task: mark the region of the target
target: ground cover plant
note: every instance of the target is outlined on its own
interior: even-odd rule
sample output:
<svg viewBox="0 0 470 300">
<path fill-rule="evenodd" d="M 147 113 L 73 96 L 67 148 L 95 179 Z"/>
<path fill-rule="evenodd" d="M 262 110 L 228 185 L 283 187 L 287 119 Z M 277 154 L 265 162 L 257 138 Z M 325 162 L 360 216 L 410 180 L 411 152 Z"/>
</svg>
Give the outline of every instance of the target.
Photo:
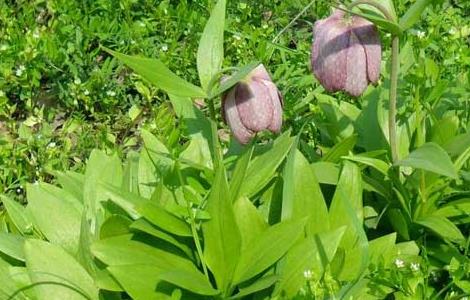
<svg viewBox="0 0 470 300">
<path fill-rule="evenodd" d="M 16 154 L 3 174 L 4 194 L 0 196 L 0 297 L 6 299 L 462 299 L 470 295 L 469 260 L 469 178 L 470 137 L 468 129 L 469 63 L 469 35 L 467 3 L 430 1 L 359 1 L 341 4 L 294 1 L 273 4 L 262 17 L 254 17 L 257 5 L 221 0 L 202 5 L 196 2 L 122 1 L 116 12 L 106 0 L 87 5 L 65 2 L 39 3 L 46 12 L 79 10 L 107 11 L 110 25 L 102 28 L 76 14 L 42 15 L 55 21 L 60 29 L 60 22 L 69 18 L 94 34 L 76 34 L 70 52 L 56 54 L 69 71 L 49 74 L 64 79 L 41 85 L 40 74 L 18 67 L 12 78 L 11 66 L 4 67 L 4 123 L 2 157 Z M 167 41 L 163 53 L 154 39 L 141 39 L 143 51 L 112 41 L 116 23 L 134 24 L 119 34 L 139 37 L 141 24 L 131 21 L 144 10 L 133 10 L 138 3 L 156 15 L 140 22 L 156 22 L 156 16 L 184 21 L 190 37 Z M 60 100 L 55 109 L 29 101 L 42 99 L 22 94 L 21 72 L 31 72 L 24 80 L 62 92 L 51 98 Z M 90 65 L 80 60 L 98 57 L 106 62 L 96 74 L 106 86 L 125 82 L 118 92 L 128 96 L 120 98 L 105 89 L 87 98 L 66 96 L 104 88 L 96 77 L 84 80 L 81 75 Z M 289 9 L 295 11 L 276 32 L 270 14 Z M 120 121 L 119 108 L 127 112 L 129 118 L 119 126 L 97 125 L 87 126 L 81 121 Z M 44 170 L 14 170 L 26 159 Z M 16 26 L 7 15 L 1 16 L 7 30 Z M 72 118 L 62 114 L 76 105 L 79 109 Z M 2 3 L 10 14 L 22 7 Z M 51 61 L 37 57 L 38 70 Z M 203 21 L 195 17 L 203 10 L 211 11 Z M 316 25 L 305 16 L 315 13 Z M 16 134 L 24 141 L 19 144 L 13 141 Z M 67 103 L 72 99 L 85 101 L 79 104 Z M 18 182 L 25 184 L 15 195 Z M 192 56 L 178 55 L 191 50 Z"/>
</svg>

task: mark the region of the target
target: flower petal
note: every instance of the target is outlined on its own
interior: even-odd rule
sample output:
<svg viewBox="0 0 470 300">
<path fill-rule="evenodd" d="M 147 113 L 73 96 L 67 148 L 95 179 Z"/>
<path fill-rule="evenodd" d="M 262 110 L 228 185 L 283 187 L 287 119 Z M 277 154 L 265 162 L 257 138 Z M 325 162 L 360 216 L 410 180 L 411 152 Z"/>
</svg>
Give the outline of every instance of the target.
<svg viewBox="0 0 470 300">
<path fill-rule="evenodd" d="M 242 123 L 236 105 L 235 96 L 235 92 L 236 88 L 232 88 L 228 93 L 224 99 L 223 104 L 224 117 L 232 132 L 235 138 L 242 144 L 247 144 L 251 139 L 254 135 L 254 133 L 247 129 Z"/>
<path fill-rule="evenodd" d="M 269 92 L 272 105 L 273 109 L 272 119 L 270 124 L 268 127 L 269 130 L 274 133 L 279 133 L 281 129 L 282 125 L 282 97 L 279 92 L 276 86 L 270 81 L 263 81 L 263 83 L 267 88 Z"/>
<path fill-rule="evenodd" d="M 335 91 L 342 90 L 344 87 L 346 79 L 346 75 L 345 71 L 347 62 L 346 59 L 349 42 L 350 31 L 347 25 L 335 16 L 329 18 L 325 21 L 315 25 L 315 30 L 316 34 L 312 49 L 312 66 L 314 74 L 327 91 Z"/>
<path fill-rule="evenodd" d="M 381 57 L 381 44 L 379 35 L 376 28 L 374 24 L 367 20 L 363 18 L 355 16 L 353 19 L 353 30 L 363 46 L 366 55 L 367 63 L 367 73 L 369 82 L 376 83 L 380 77 Z"/>
<path fill-rule="evenodd" d="M 255 79 L 263 80 L 272 81 L 270 76 L 265 67 L 263 64 L 259 64 L 254 70 L 253 69 L 249 75 L 250 78 Z"/>
<path fill-rule="evenodd" d="M 366 88 L 368 83 L 366 72 L 366 55 L 362 46 L 359 40 L 356 35 L 352 31 L 350 38 L 350 44 L 348 49 L 347 58 L 347 65 L 346 72 L 347 76 L 344 89 L 345 91 L 354 96 L 360 96 Z"/>
<path fill-rule="evenodd" d="M 240 82 L 235 89 L 235 98 L 236 104 L 242 124 L 248 129 L 257 132 L 266 129 L 271 123 L 273 112 L 273 107 L 267 87 L 261 83 L 255 80 L 251 80 L 248 82 Z"/>
</svg>

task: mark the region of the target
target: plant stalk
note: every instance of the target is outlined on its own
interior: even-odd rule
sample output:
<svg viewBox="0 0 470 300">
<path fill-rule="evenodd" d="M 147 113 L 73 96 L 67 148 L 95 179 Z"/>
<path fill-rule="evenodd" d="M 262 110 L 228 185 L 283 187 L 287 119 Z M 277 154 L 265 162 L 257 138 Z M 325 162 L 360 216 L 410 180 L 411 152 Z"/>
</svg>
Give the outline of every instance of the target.
<svg viewBox="0 0 470 300">
<path fill-rule="evenodd" d="M 396 118 L 397 110 L 396 112 L 397 94 L 398 83 L 399 63 L 399 37 L 395 35 L 392 35 L 392 43 L 391 66 L 390 80 L 389 103 L 389 137 L 391 152 L 392 163 L 396 163 L 398 159 L 397 146 L 396 123 Z"/>
</svg>

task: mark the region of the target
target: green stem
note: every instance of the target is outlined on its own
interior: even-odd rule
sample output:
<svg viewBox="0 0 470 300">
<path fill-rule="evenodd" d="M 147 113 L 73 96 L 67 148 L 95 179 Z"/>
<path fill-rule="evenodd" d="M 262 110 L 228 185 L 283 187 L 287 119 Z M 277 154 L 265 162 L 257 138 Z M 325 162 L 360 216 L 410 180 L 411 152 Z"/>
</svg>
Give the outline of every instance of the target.
<svg viewBox="0 0 470 300">
<path fill-rule="evenodd" d="M 185 197 L 186 203 L 187 212 L 189 217 L 191 230 L 193 238 L 199 258 L 200 259 L 203 270 L 204 273 L 208 281 L 210 281 L 209 273 L 208 272 L 203 254 L 202 248 L 197 230 L 196 222 L 195 221 L 195 217 L 192 211 L 191 203 Z M 183 189 L 185 188 L 185 182 L 180 169 L 180 165 L 178 160 L 175 160 L 175 167 L 177 174 L 179 182 Z"/>
<path fill-rule="evenodd" d="M 392 162 L 396 163 L 398 159 L 397 147 L 396 126 L 396 114 L 397 92 L 398 84 L 399 62 L 399 37 L 395 35 L 392 35 L 392 46 L 391 65 L 390 82 L 389 105 L 389 135 L 391 152 Z"/>
</svg>

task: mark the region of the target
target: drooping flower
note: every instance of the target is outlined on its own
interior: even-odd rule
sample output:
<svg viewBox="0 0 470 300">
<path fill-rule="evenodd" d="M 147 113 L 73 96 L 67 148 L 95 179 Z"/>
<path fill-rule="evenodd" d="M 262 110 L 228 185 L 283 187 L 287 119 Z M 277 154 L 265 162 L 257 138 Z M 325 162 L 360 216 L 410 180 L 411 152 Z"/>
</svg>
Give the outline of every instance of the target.
<svg viewBox="0 0 470 300">
<path fill-rule="evenodd" d="M 380 40 L 377 29 L 374 24 L 361 17 L 355 16 L 349 16 L 340 10 L 336 10 L 330 17 L 317 21 L 314 26 L 314 37 L 311 60 L 313 72 L 315 76 L 325 88 L 329 92 L 340 91 L 344 91 L 354 96 L 358 96 L 362 94 L 369 83 L 375 83 L 379 80 L 381 60 L 381 47 Z"/>
<path fill-rule="evenodd" d="M 257 132 L 268 130 L 274 133 L 280 132 L 282 121 L 282 97 L 269 75 L 264 66 L 262 64 L 257 67 L 243 80 L 238 83 L 223 96 L 222 101 L 222 114 L 236 139 L 242 144 L 247 144 Z"/>
</svg>

